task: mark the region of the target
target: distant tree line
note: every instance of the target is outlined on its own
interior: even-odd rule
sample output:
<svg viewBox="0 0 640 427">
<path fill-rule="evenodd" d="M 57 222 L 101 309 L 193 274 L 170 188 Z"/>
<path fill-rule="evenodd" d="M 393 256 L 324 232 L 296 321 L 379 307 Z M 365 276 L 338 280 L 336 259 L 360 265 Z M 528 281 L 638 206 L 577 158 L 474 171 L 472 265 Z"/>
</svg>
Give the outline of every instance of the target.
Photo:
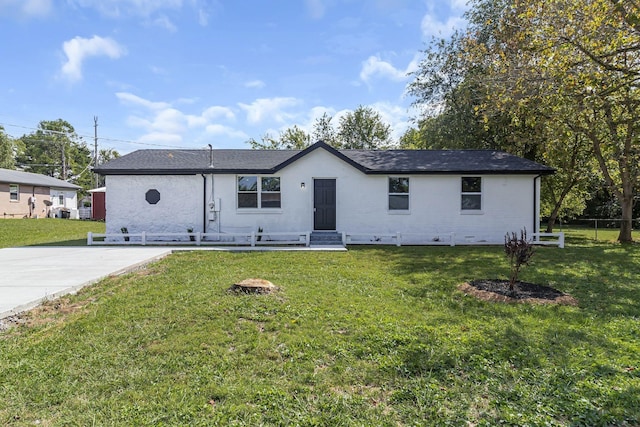
<svg viewBox="0 0 640 427">
<path fill-rule="evenodd" d="M 383 149 L 390 148 L 393 144 L 391 137 L 391 126 L 384 121 L 379 112 L 370 107 L 361 105 L 355 109 L 341 116 L 335 122 L 335 117 L 325 113 L 314 122 L 313 128 L 310 133 L 295 125 L 284 130 L 277 136 L 266 134 L 262 136 L 260 142 L 252 138 L 246 142 L 254 149 L 303 149 L 318 141 L 322 141 L 336 148 L 345 149 Z"/>
<path fill-rule="evenodd" d="M 102 176 L 96 183 L 91 169 L 94 162 L 94 154 L 83 139 L 79 137 L 70 123 L 61 119 L 50 121 L 41 121 L 33 132 L 14 139 L 6 134 L 5 130 L 0 125 L 0 168 L 15 169 L 49 176 L 79 185 L 87 190 L 95 186 L 104 185 Z M 117 151 L 110 149 L 103 149 L 98 152 L 98 162 L 99 164 L 120 156 Z"/>
</svg>

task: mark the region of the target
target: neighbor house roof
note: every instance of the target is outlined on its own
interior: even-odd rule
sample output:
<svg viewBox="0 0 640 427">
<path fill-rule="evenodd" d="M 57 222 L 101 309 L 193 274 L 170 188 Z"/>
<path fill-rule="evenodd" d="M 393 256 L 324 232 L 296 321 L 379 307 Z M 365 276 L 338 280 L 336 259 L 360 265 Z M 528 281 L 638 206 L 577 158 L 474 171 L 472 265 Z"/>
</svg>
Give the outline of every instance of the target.
<svg viewBox="0 0 640 427">
<path fill-rule="evenodd" d="M 192 150 L 139 150 L 113 160 L 96 168 L 95 172 L 105 175 L 131 175 L 217 173 L 243 173 L 272 174 L 312 152 L 322 148 L 366 174 L 552 174 L 554 169 L 526 159 L 500 151 L 488 150 L 338 150 L 322 142 L 318 142 L 303 150 L 262 150 L 240 149 Z"/>
<path fill-rule="evenodd" d="M 3 169 L 0 168 L 0 182 L 12 184 L 30 185 L 42 187 L 47 187 L 61 189 L 79 190 L 82 187 L 68 182 L 44 175 L 20 171 L 15 170 Z"/>
</svg>

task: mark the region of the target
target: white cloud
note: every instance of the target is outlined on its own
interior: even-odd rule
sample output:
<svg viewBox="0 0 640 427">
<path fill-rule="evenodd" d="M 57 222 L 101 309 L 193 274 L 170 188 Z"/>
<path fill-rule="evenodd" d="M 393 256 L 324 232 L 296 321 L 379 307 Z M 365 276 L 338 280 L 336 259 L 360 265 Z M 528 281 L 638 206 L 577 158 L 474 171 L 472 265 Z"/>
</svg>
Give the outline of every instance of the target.
<svg viewBox="0 0 640 427">
<path fill-rule="evenodd" d="M 100 13 L 107 16 L 116 17 L 127 15 L 142 16 L 147 17 L 160 10 L 171 9 L 179 9 L 183 6 L 184 0 L 69 0 L 70 2 L 80 6 L 97 9 Z"/>
<path fill-rule="evenodd" d="M 208 120 L 212 120 L 220 118 L 224 118 L 231 121 L 235 120 L 235 115 L 231 109 L 226 107 L 218 106 L 213 106 L 204 110 L 201 116 Z"/>
<path fill-rule="evenodd" d="M 80 37 L 76 37 L 63 43 L 63 50 L 68 60 L 63 65 L 61 71 L 64 76 L 73 82 L 82 78 L 82 66 L 86 58 L 94 56 L 106 56 L 112 59 L 116 59 L 126 54 L 126 50 L 111 38 L 103 38 L 96 35 L 89 39 Z"/>
<path fill-rule="evenodd" d="M 204 26 L 208 26 L 210 15 L 223 7 L 219 0 L 67 0 L 67 2 L 78 7 L 95 9 L 102 15 L 113 18 L 134 17 L 141 17 L 146 18 L 145 24 L 151 24 L 163 27 L 171 31 L 176 31 L 175 25 L 167 16 L 160 13 L 179 12 L 186 7 L 190 8 L 195 12 L 195 16 L 199 25 Z M 13 1 L 17 2 L 22 0 L 0 0 L 0 5 L 2 1 Z M 28 0 L 31 1 L 47 1 L 51 2 L 52 0 Z"/>
<path fill-rule="evenodd" d="M 146 134 L 139 138 L 138 141 L 147 144 L 154 144 L 172 146 L 176 146 L 181 144 L 183 140 L 181 135 L 174 134 L 170 134 L 158 132 L 153 132 Z"/>
<path fill-rule="evenodd" d="M 265 87 L 265 83 L 263 81 L 259 80 L 253 80 L 245 83 L 244 86 L 248 88 L 255 88 L 260 89 L 264 87 Z"/>
<path fill-rule="evenodd" d="M 8 11 L 10 12 L 15 11 L 27 17 L 40 17 L 48 15 L 52 10 L 52 6 L 53 0 L 0 0 L 0 14 L 4 11 Z"/>
<path fill-rule="evenodd" d="M 263 98 L 255 100 L 252 104 L 239 103 L 240 108 L 247 112 L 247 120 L 249 123 L 254 125 L 269 119 L 278 123 L 284 123 L 296 115 L 290 112 L 285 111 L 285 109 L 299 105 L 301 101 L 292 97 L 278 97 L 274 98 Z"/>
<path fill-rule="evenodd" d="M 452 9 L 459 12 L 463 12 L 467 10 L 469 6 L 469 1 L 467 0 L 450 0 L 450 4 Z"/>
<path fill-rule="evenodd" d="M 222 106 L 212 106 L 205 108 L 200 114 L 191 114 L 177 108 L 176 104 L 193 106 L 192 99 L 181 98 L 174 102 L 152 101 L 128 92 L 119 92 L 115 95 L 125 106 L 139 107 L 128 116 L 127 121 L 128 126 L 143 129 L 146 133 L 138 140 L 145 143 L 156 142 L 175 145 L 187 140 L 191 143 L 199 138 L 198 134 L 204 134 L 205 138 L 214 135 L 221 135 L 231 138 L 248 138 L 244 132 L 234 129 L 226 123 L 235 121 L 235 114 L 232 109 Z"/>
<path fill-rule="evenodd" d="M 306 5 L 310 16 L 314 19 L 319 19 L 323 17 L 325 13 L 326 9 L 326 5 L 324 4 L 324 0 L 305 0 Z"/>
<path fill-rule="evenodd" d="M 211 124 L 206 126 L 205 130 L 207 134 L 214 136 L 224 136 L 237 139 L 249 139 L 249 136 L 245 132 L 231 128 L 231 127 L 219 124 Z"/>
<path fill-rule="evenodd" d="M 404 81 L 408 79 L 408 74 L 416 70 L 418 63 L 418 58 L 416 55 L 404 70 L 396 68 L 390 63 L 381 59 L 379 55 L 374 56 L 370 56 L 363 64 L 360 74 L 360 79 L 366 83 L 369 83 L 372 78 L 375 77 L 385 78 L 393 81 L 400 82 Z"/>
<path fill-rule="evenodd" d="M 138 105 L 154 110 L 158 110 L 168 108 L 170 107 L 170 104 L 165 102 L 155 102 L 144 99 L 136 95 L 126 92 L 119 92 L 115 94 L 117 98 L 126 103 Z"/>
<path fill-rule="evenodd" d="M 163 28 L 171 32 L 175 32 L 177 31 L 177 27 L 173 23 L 167 16 L 163 15 L 162 15 L 157 18 L 153 20 L 153 25 L 156 26 Z"/>
<path fill-rule="evenodd" d="M 388 62 L 384 61 L 378 56 L 370 56 L 363 64 L 360 74 L 360 79 L 366 82 L 368 82 L 372 76 L 378 75 L 394 81 L 403 81 L 406 77 L 404 72 L 396 68 Z"/>
<path fill-rule="evenodd" d="M 383 120 L 391 126 L 391 136 L 396 142 L 400 138 L 411 125 L 409 112 L 405 107 L 387 102 L 376 102 L 370 106 L 375 109 L 379 113 Z"/>
<path fill-rule="evenodd" d="M 421 24 L 421 30 L 424 37 L 436 36 L 445 38 L 453 34 L 455 29 L 461 29 L 465 27 L 466 23 L 465 19 L 460 16 L 452 15 L 447 18 L 445 22 L 439 20 L 431 14 L 429 13 L 423 17 Z"/>
<path fill-rule="evenodd" d="M 207 11 L 202 8 L 201 7 L 198 11 L 198 21 L 201 26 L 205 27 L 208 25 L 209 15 Z"/>
<path fill-rule="evenodd" d="M 26 14 L 30 16 L 40 16 L 47 15 L 52 9 L 52 0 L 27 0 L 23 2 L 22 11 Z"/>
</svg>

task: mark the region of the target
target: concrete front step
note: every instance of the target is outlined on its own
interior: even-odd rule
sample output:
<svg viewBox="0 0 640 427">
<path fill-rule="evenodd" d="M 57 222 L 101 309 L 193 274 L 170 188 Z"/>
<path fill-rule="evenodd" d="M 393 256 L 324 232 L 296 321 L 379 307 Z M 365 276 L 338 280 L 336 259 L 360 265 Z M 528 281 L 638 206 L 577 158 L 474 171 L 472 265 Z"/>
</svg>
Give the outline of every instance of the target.
<svg viewBox="0 0 640 427">
<path fill-rule="evenodd" d="M 310 236 L 310 245 L 342 245 L 342 235 L 336 232 L 312 232 Z"/>
</svg>

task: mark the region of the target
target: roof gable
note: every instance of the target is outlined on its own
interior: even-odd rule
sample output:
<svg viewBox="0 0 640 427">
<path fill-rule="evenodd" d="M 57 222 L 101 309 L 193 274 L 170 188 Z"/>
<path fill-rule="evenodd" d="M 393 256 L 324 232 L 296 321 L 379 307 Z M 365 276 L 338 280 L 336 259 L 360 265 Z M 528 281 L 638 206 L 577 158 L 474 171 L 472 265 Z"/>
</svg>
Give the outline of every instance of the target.
<svg viewBox="0 0 640 427">
<path fill-rule="evenodd" d="M 275 168 L 274 167 L 275 171 L 280 170 L 303 157 L 313 152 L 318 149 L 323 149 L 335 156 L 339 159 L 349 164 L 359 170 L 366 173 L 366 168 L 356 161 L 346 156 L 340 151 L 322 141 L 318 141 L 305 149 L 290 157 Z"/>
<path fill-rule="evenodd" d="M 554 169 L 508 153 L 492 150 L 339 150 L 323 142 L 319 141 L 303 150 L 263 150 L 241 149 L 198 150 L 139 150 L 113 160 L 95 169 L 96 172 L 106 175 L 198 174 L 203 173 L 225 174 L 240 173 L 270 174 L 275 173 L 318 149 L 322 149 L 366 174 L 553 174 Z"/>
</svg>

